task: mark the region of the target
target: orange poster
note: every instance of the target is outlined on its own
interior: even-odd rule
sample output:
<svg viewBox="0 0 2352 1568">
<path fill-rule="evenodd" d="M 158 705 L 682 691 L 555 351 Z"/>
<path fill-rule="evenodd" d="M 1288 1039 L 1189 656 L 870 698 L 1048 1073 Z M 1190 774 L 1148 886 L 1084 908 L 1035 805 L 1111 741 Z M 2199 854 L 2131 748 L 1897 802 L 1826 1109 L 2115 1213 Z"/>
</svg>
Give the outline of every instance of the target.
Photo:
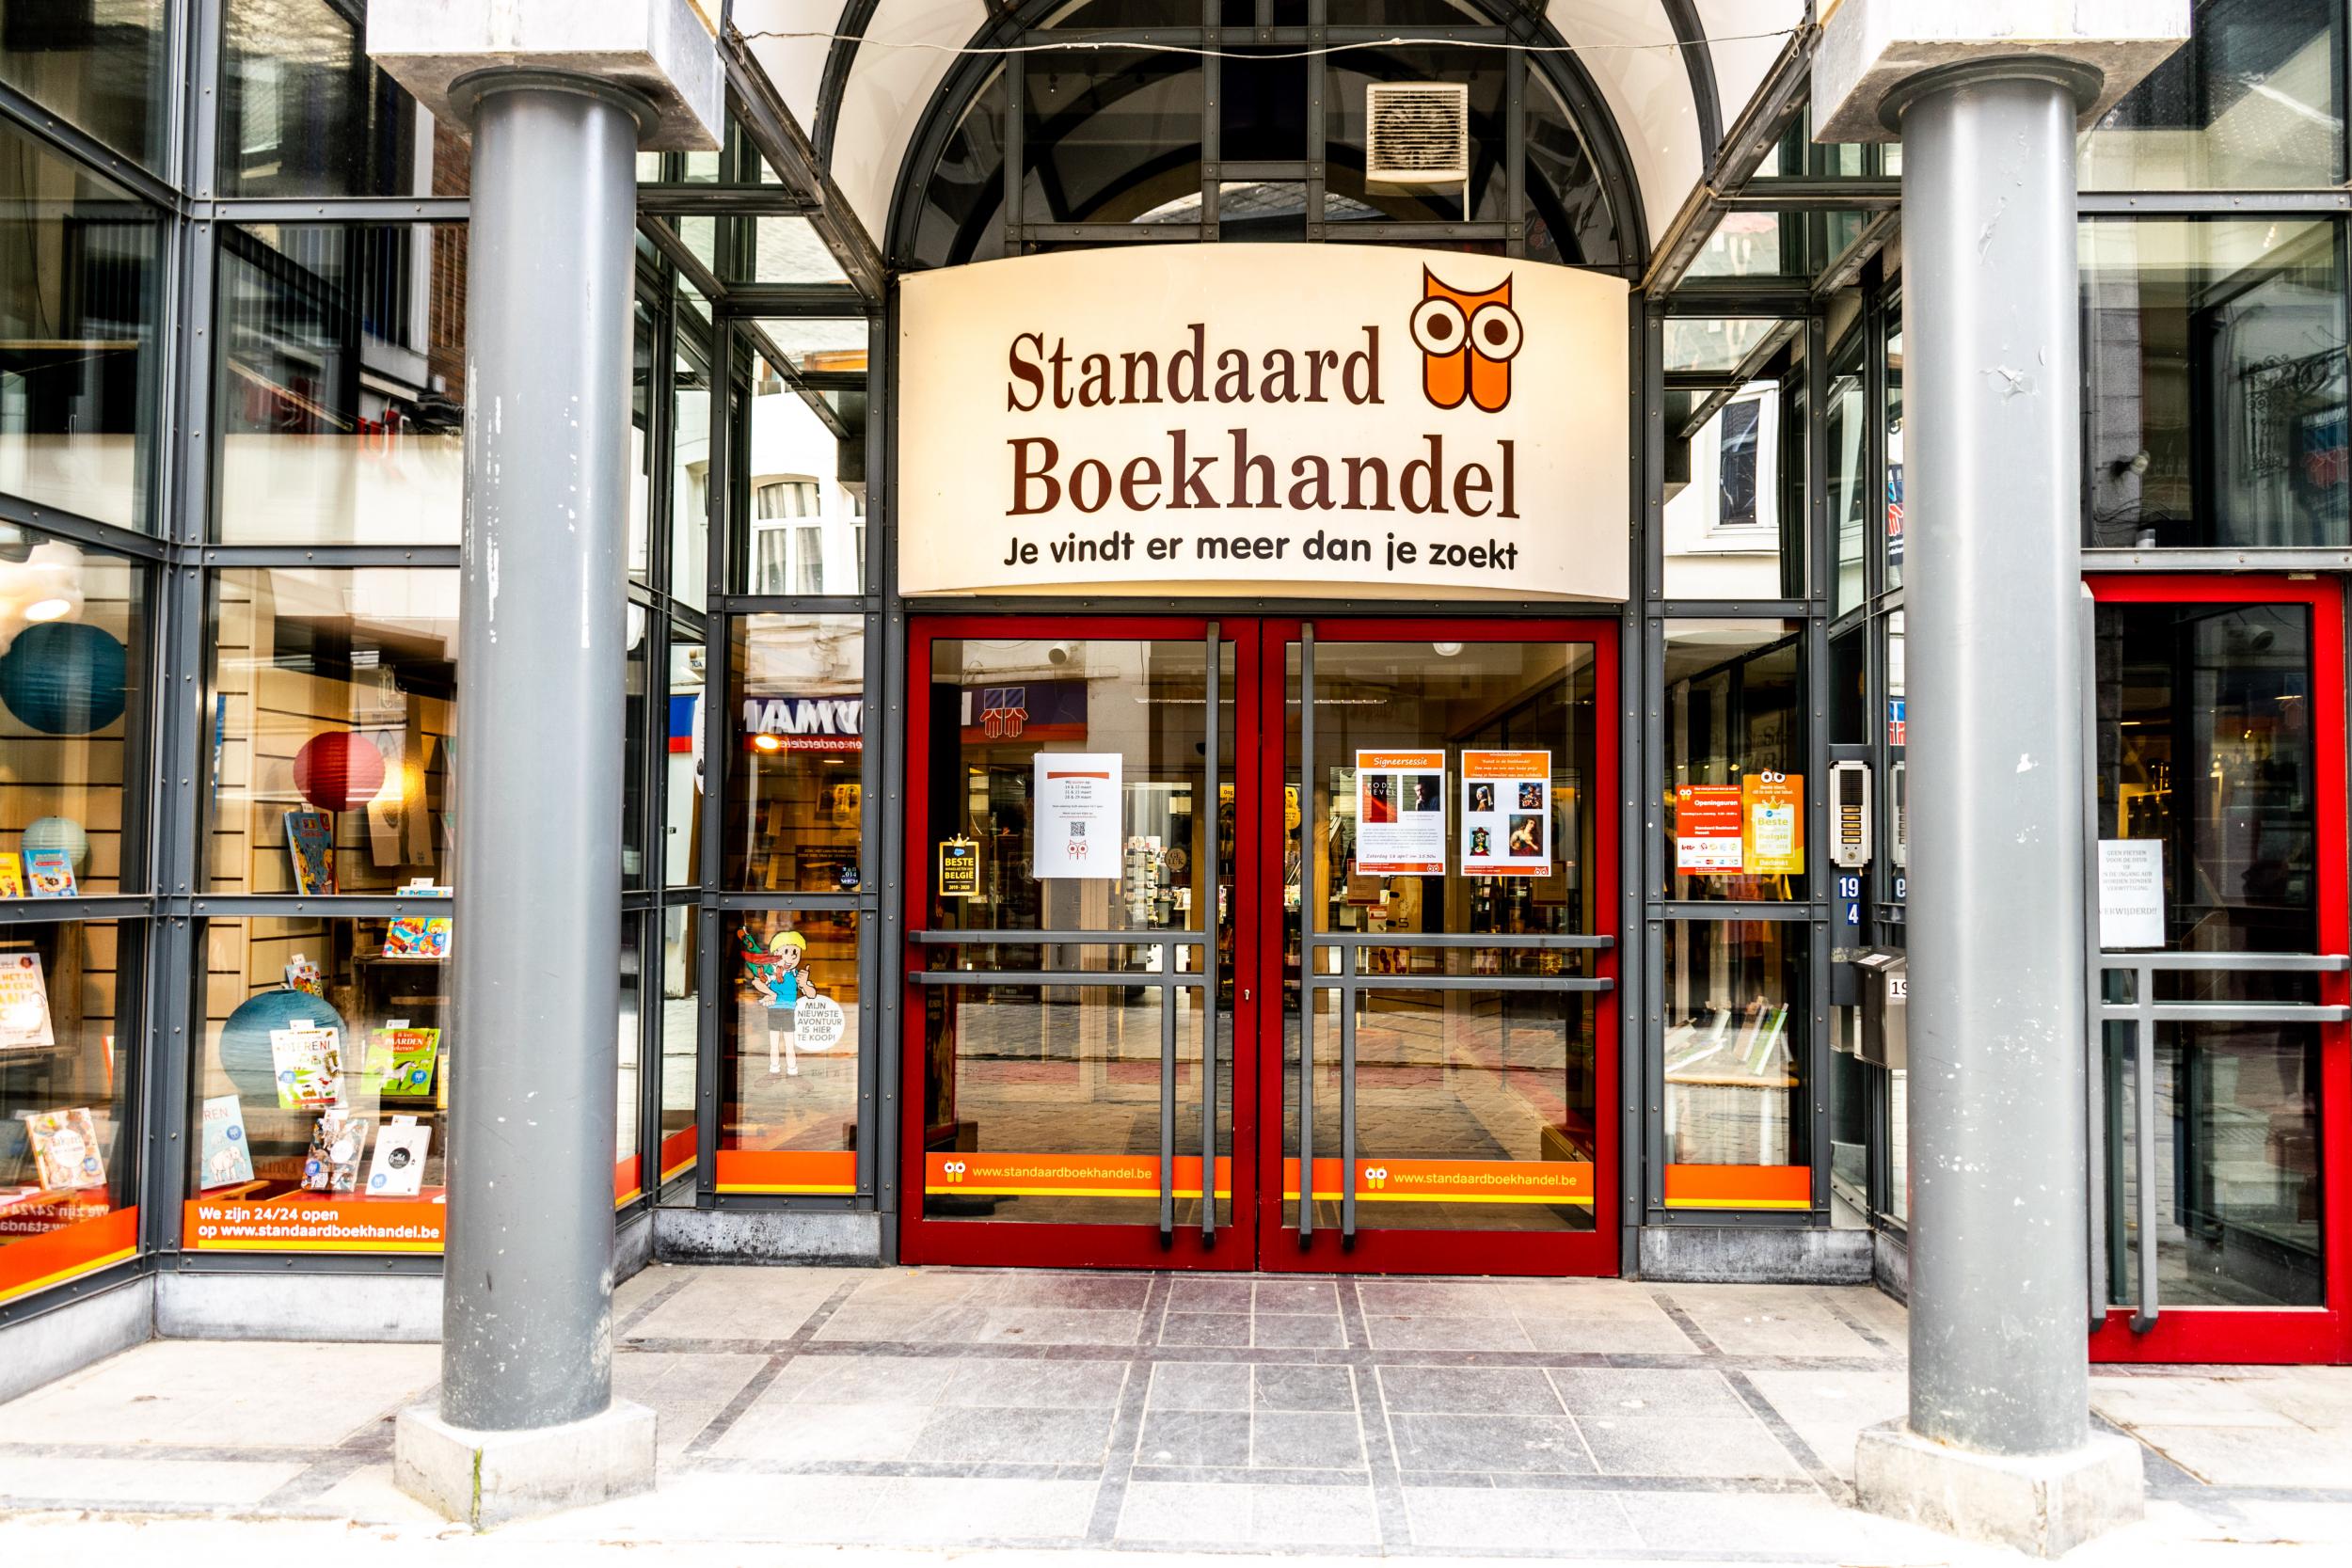
<svg viewBox="0 0 2352 1568">
<path fill-rule="evenodd" d="M 1157 1156 L 955 1151 L 927 1155 L 927 1191 L 957 1192 L 986 1196 L 1049 1196 L 1157 1198 L 1160 1192 L 1160 1169 Z M 1200 1196 L 1201 1162 L 1198 1156 L 1178 1156 L 1173 1163 L 1173 1197 L 1196 1199 Z M 1232 1159 L 1221 1156 L 1216 1163 L 1216 1195 L 1221 1197 L 1231 1196 Z"/>
<path fill-rule="evenodd" d="M 1756 876 L 1791 876 L 1803 873 L 1804 842 L 1803 775 L 1768 772 L 1743 775 L 1741 789 L 1742 848 L 1746 873 Z"/>
<path fill-rule="evenodd" d="M 715 1186 L 720 1193 L 788 1193 L 847 1195 L 856 1192 L 855 1152 L 850 1150 L 720 1150 L 716 1154 Z"/>
<path fill-rule="evenodd" d="M 1677 871 L 1684 873 L 1738 873 L 1743 868 L 1742 792 L 1737 785 L 1679 784 L 1674 792 Z"/>
<path fill-rule="evenodd" d="M 1589 1162 L 1554 1162 L 1359 1159 L 1357 1164 L 1356 1196 L 1359 1202 L 1421 1202 L 1558 1204 L 1590 1207 L 1594 1202 L 1593 1167 Z M 1314 1163 L 1314 1197 L 1321 1202 L 1342 1199 L 1342 1161 L 1319 1158 Z M 1284 1197 L 1295 1199 L 1298 1195 L 1299 1165 L 1295 1158 L 1283 1163 Z"/>
<path fill-rule="evenodd" d="M 183 1245 L 191 1250 L 435 1253 L 443 1247 L 447 1212 L 438 1193 L 429 1190 L 421 1198 L 397 1200 L 323 1196 L 299 1192 L 258 1202 L 197 1199 L 183 1204 Z"/>
</svg>

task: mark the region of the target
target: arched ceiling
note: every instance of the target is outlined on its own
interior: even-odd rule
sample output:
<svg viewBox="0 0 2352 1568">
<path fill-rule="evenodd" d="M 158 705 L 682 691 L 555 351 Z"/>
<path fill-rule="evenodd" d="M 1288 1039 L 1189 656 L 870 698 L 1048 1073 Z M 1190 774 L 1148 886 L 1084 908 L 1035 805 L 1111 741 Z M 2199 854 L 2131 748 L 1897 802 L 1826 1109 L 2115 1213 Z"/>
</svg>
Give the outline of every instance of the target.
<svg viewBox="0 0 2352 1568">
<path fill-rule="evenodd" d="M 883 235 L 901 163 L 955 58 L 951 51 L 971 41 L 1009 0 L 732 0 L 732 21 L 786 103 L 829 153 L 832 177 L 870 234 Z M 1578 55 L 1613 116 L 1634 168 L 1653 245 L 1703 178 L 1714 134 L 1738 119 L 1793 31 L 1807 21 L 1808 0 L 1550 0 L 1544 17 Z M 796 35 L 838 33 L 853 42 Z"/>
</svg>

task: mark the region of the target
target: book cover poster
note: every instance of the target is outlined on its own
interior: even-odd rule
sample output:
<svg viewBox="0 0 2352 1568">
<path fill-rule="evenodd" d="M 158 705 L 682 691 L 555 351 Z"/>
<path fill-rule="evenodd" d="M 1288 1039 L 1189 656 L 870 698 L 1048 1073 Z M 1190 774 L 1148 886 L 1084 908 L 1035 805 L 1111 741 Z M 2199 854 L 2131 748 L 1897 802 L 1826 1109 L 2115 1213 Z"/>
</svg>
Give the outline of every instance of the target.
<svg viewBox="0 0 2352 1568">
<path fill-rule="evenodd" d="M 314 1129 L 310 1148 L 305 1164 L 302 1186 L 305 1191 L 336 1193 L 358 1192 L 359 1170 L 373 1125 L 372 1117 L 351 1111 L 332 1107 L 323 1112 Z"/>
<path fill-rule="evenodd" d="M 97 1189 L 106 1185 L 105 1165 L 91 1110 L 79 1107 L 34 1114 L 27 1119 L 27 1131 L 42 1187 L 54 1190 Z"/>
<path fill-rule="evenodd" d="M 441 1031 L 437 1027 L 418 1028 L 396 1022 L 371 1032 L 362 1063 L 361 1081 L 382 1095 L 414 1097 L 431 1094 Z"/>
<path fill-rule="evenodd" d="M 77 888 L 70 851 L 62 848 L 38 848 L 24 852 L 24 872 L 29 884 L 30 895 L 37 898 L 76 896 Z"/>
<path fill-rule="evenodd" d="M 37 952 L 22 951 L 0 954 L 0 1051 L 51 1047 L 56 1043 L 40 959 Z"/>
<path fill-rule="evenodd" d="M 366 1190 L 371 1196 L 415 1196 L 421 1193 L 432 1129 L 428 1126 L 405 1121 L 387 1124 L 377 1136 L 375 1153 L 369 1171 Z"/>
<path fill-rule="evenodd" d="M 296 892 L 304 896 L 334 895 L 337 891 L 334 857 L 333 817 L 320 810 L 297 810 L 285 813 L 284 822 Z"/>
<path fill-rule="evenodd" d="M 1550 751 L 1465 751 L 1462 755 L 1464 809 L 1461 829 L 1461 867 L 1464 875 L 1541 877 L 1549 872 L 1552 863 L 1551 757 Z"/>
<path fill-rule="evenodd" d="M 239 1096 L 233 1094 L 204 1100 L 200 1108 L 201 1145 L 199 1181 L 202 1190 L 255 1180 Z"/>
<path fill-rule="evenodd" d="M 1121 815 L 1123 755 L 1119 753 L 1039 752 L 1034 759 L 1033 876 L 1037 879 L 1089 879 L 1116 880 L 1120 877 L 1124 838 Z"/>
<path fill-rule="evenodd" d="M 271 1031 L 270 1036 L 280 1109 L 292 1110 L 331 1108 L 342 1100 L 342 1073 L 338 1030 L 298 1022 L 288 1028 Z"/>
<path fill-rule="evenodd" d="M 1361 750 L 1356 751 L 1356 870 L 1369 876 L 1443 875 L 1446 865 L 1443 750 L 1391 751 Z"/>
</svg>

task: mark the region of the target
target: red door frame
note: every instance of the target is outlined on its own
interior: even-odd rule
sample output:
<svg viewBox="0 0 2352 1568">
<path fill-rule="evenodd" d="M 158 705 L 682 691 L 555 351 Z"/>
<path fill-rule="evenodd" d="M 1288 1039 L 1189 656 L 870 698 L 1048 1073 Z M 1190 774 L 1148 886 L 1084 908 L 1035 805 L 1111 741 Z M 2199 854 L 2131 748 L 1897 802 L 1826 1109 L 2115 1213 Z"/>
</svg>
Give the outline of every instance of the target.
<svg viewBox="0 0 2352 1568">
<path fill-rule="evenodd" d="M 907 942 L 902 972 L 901 1138 L 899 1243 L 902 1261 L 1068 1267 L 1454 1273 L 1502 1275 L 1613 1275 L 1618 1269 L 1616 1125 L 1621 992 L 1603 993 L 1597 1007 L 1595 1231 L 1580 1233 L 1362 1231 L 1344 1252 L 1336 1232 L 1319 1233 L 1305 1251 L 1280 1222 L 1280 1183 L 1261 1174 L 1281 1171 L 1281 962 L 1279 924 L 1269 930 L 1264 911 L 1280 907 L 1279 859 L 1265 848 L 1282 842 L 1282 793 L 1267 782 L 1285 779 L 1286 648 L 1296 640 L 1300 620 L 1220 618 L 1222 639 L 1234 646 L 1235 741 L 1232 764 L 1237 800 L 1262 802 L 1258 832 L 1235 834 L 1232 1217 L 1206 1247 L 1197 1227 L 1179 1226 L 1167 1247 L 1152 1224 L 1075 1225 L 926 1218 L 924 1011 L 913 974 L 924 965 L 923 948 Z M 911 615 L 909 619 L 903 912 L 909 933 L 925 928 L 930 898 L 929 808 L 932 643 L 965 637 L 1202 641 L 1211 616 Z M 1619 745 L 1617 624 L 1614 620 L 1481 621 L 1423 619 L 1314 620 L 1318 641 L 1585 641 L 1595 646 L 1596 781 L 1587 789 L 1612 808 L 1597 812 L 1597 931 L 1619 941 L 1597 957 L 1597 973 L 1616 981 L 1622 971 L 1615 796 Z"/>
<path fill-rule="evenodd" d="M 2212 1362 L 2290 1364 L 2352 1360 L 2352 1024 L 2320 1024 L 2322 1233 L 2326 1307 L 2253 1308 L 2177 1307 L 2159 1300 L 2157 1320 L 2145 1334 L 2133 1333 L 2131 1305 L 2113 1307 L 2089 1338 L 2092 1361 L 2122 1363 Z M 2344 596 L 2336 580 L 2262 575 L 2132 575 L 2086 577 L 2095 601 L 2121 604 L 2303 604 L 2312 609 L 2312 691 L 2318 847 L 2319 951 L 2345 954 L 2352 928 L 2346 902 L 2345 696 Z M 2341 1006 L 2352 999 L 2352 977 L 2341 972 L 2320 975 L 2321 1003 Z"/>
</svg>

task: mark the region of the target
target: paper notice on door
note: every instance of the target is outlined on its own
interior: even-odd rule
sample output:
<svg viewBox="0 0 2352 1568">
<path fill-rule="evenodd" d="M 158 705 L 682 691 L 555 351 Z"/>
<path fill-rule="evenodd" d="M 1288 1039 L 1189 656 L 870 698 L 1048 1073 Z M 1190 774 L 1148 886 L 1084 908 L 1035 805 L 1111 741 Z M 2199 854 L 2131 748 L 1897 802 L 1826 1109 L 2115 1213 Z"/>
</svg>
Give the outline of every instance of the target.
<svg viewBox="0 0 2352 1568">
<path fill-rule="evenodd" d="M 1744 871 L 1755 876 L 1792 876 L 1804 873 L 1803 775 L 1764 772 L 1743 775 L 1741 792 L 1744 826 L 1743 847 Z"/>
<path fill-rule="evenodd" d="M 1675 790 L 1675 826 L 1677 871 L 1685 873 L 1736 873 L 1741 871 L 1743 843 L 1741 792 L 1737 785 L 1680 784 Z"/>
<path fill-rule="evenodd" d="M 1120 873 L 1123 838 L 1121 816 L 1123 756 L 1119 753 L 1041 752 L 1034 757 L 1034 817 L 1032 872 L 1035 879 L 1093 879 L 1117 880 Z"/>
<path fill-rule="evenodd" d="M 1549 874 L 1551 863 L 1550 754 L 1549 751 L 1466 752 L 1462 755 L 1464 803 L 1461 831 L 1461 868 L 1464 875 L 1539 877 Z"/>
<path fill-rule="evenodd" d="M 2165 945 L 2163 842 L 2157 839 L 2099 841 L 2097 847 L 2099 911 L 2099 946 L 2104 950 L 2159 948 Z"/>
<path fill-rule="evenodd" d="M 1445 869 L 1444 751 L 1359 751 L 1355 752 L 1357 820 L 1356 870 L 1366 876 L 1442 875 Z"/>
</svg>

